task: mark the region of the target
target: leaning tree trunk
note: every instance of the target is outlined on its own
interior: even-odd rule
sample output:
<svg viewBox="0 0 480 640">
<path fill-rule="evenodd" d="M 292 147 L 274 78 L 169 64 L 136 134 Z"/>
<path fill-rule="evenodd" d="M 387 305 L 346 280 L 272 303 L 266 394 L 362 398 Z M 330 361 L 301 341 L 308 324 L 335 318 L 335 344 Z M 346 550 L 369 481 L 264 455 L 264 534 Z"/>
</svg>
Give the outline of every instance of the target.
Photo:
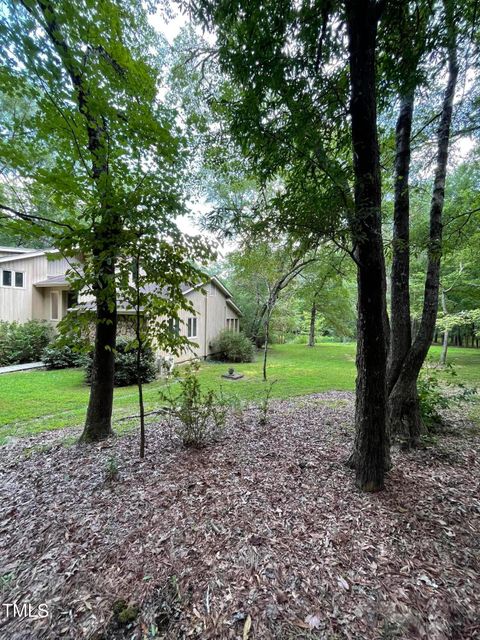
<svg viewBox="0 0 480 640">
<path fill-rule="evenodd" d="M 381 226 L 381 186 L 376 107 L 376 70 L 377 4 L 374 0 L 350 0 L 346 3 L 351 87 L 350 107 L 355 181 L 355 212 L 352 224 L 352 234 L 356 249 L 358 293 L 358 319 L 356 409 L 355 415 L 356 437 L 350 464 L 356 468 L 356 485 L 363 491 L 377 491 L 383 489 L 386 466 L 387 419 L 386 410 L 386 281 Z"/>
<path fill-rule="evenodd" d="M 308 347 L 315 347 L 315 329 L 316 317 L 317 309 L 316 302 L 315 299 L 311 308 L 310 321 L 309 334 Z"/>
<path fill-rule="evenodd" d="M 452 0 L 444 0 L 446 26 L 448 34 L 448 79 L 443 101 L 441 117 L 437 137 L 437 157 L 430 213 L 430 222 L 427 271 L 425 284 L 423 310 L 419 328 L 412 345 L 404 359 L 399 375 L 392 388 L 389 398 L 389 408 L 390 426 L 393 432 L 403 435 L 405 446 L 414 447 L 418 445 L 422 426 L 417 386 L 418 375 L 428 353 L 434 334 L 437 316 L 440 280 L 440 265 L 442 246 L 442 218 L 444 203 L 448 153 L 454 98 L 458 74 L 456 43 L 456 28 L 454 20 Z"/>
</svg>

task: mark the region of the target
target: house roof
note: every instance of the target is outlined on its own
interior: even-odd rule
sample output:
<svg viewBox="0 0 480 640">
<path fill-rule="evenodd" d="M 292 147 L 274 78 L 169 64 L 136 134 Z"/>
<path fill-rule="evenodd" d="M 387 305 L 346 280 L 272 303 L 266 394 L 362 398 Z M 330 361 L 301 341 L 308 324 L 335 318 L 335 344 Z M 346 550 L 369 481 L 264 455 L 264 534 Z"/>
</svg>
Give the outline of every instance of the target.
<svg viewBox="0 0 480 640">
<path fill-rule="evenodd" d="M 231 298 L 231 293 L 220 281 L 216 276 L 212 276 L 209 281 L 200 283 L 194 286 L 183 284 L 180 285 L 182 292 L 186 296 L 204 286 L 210 282 L 213 282 L 225 295 L 227 304 L 241 317 L 243 315 L 241 311 Z M 129 305 L 120 302 L 117 306 L 117 313 L 121 315 L 135 315 L 135 309 Z M 84 310 L 95 310 L 95 304 L 92 302 L 87 302 L 77 305 Z M 156 285 L 151 284 L 143 288 L 143 293 L 156 293 L 158 289 Z M 160 294 L 163 298 L 168 295 L 168 287 L 163 287 Z M 50 286 L 52 285 L 42 285 L 40 286 Z"/>
<path fill-rule="evenodd" d="M 237 305 L 233 302 L 232 298 L 232 294 L 224 284 L 220 280 L 217 276 L 212 276 L 209 281 L 201 283 L 195 286 L 186 287 L 184 294 L 187 295 L 192 292 L 204 286 L 210 282 L 215 284 L 221 291 L 225 295 L 227 304 L 242 318 L 243 314 Z"/>
<path fill-rule="evenodd" d="M 47 277 L 47 279 L 34 283 L 34 287 L 41 287 L 70 286 L 70 284 L 66 279 L 65 275 L 58 275 L 56 276 L 51 276 Z"/>
<path fill-rule="evenodd" d="M 48 254 L 55 254 L 60 252 L 54 249 L 47 249 L 45 250 L 33 250 L 30 252 L 24 252 L 17 255 L 15 254 L 7 256 L 0 257 L 0 264 L 13 261 L 29 259 L 36 257 L 42 256 Z"/>
<path fill-rule="evenodd" d="M 29 253 L 38 251 L 39 249 L 32 248 L 18 247 L 14 247 L 0 246 L 0 252 L 3 253 L 11 253 L 15 254 L 24 253 Z"/>
<path fill-rule="evenodd" d="M 242 317 L 243 315 L 243 314 L 239 308 L 233 301 L 232 299 L 228 298 L 227 297 L 226 301 L 229 306 L 236 312 L 238 316 Z"/>
</svg>

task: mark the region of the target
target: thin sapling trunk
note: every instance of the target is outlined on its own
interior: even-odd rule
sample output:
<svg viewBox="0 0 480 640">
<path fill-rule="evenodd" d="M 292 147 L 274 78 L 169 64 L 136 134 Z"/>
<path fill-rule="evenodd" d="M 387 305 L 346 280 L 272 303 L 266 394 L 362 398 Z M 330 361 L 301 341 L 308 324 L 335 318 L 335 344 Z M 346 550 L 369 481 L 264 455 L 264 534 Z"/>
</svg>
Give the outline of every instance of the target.
<svg viewBox="0 0 480 640">
<path fill-rule="evenodd" d="M 316 303 L 316 299 L 314 299 L 311 309 L 310 318 L 309 336 L 308 345 L 310 347 L 315 347 L 315 328 L 317 309 Z"/>
<path fill-rule="evenodd" d="M 141 370 L 143 346 L 141 308 L 140 273 L 140 261 L 138 255 L 135 261 L 135 276 L 136 298 L 136 303 L 135 307 L 136 315 L 135 333 L 136 337 L 136 371 L 138 394 L 140 422 L 140 458 L 144 459 L 145 453 L 146 438 L 145 431 L 145 415 L 143 393 L 143 388 Z"/>
<path fill-rule="evenodd" d="M 442 348 L 440 358 L 440 364 L 444 366 L 446 365 L 448 345 L 449 335 L 449 331 L 446 327 L 443 333 L 443 337 Z M 445 290 L 442 289 L 442 309 L 445 315 L 447 314 L 447 310 Z"/>
</svg>

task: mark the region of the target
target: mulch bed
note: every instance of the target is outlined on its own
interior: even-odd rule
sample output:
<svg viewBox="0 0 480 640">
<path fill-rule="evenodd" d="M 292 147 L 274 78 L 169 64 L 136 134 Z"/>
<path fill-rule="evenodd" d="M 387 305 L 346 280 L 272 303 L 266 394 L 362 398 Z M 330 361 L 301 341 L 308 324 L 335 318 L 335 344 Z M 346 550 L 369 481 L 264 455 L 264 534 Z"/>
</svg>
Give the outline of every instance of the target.
<svg viewBox="0 0 480 640">
<path fill-rule="evenodd" d="M 247 410 L 241 419 L 232 415 L 223 440 L 201 451 L 185 450 L 161 424 L 149 428 L 147 458 L 139 462 L 137 435 L 128 435 L 103 445 L 60 446 L 58 433 L 14 443 L 0 449 L 0 571 L 3 603 L 48 603 L 49 617 L 38 620 L 0 615 L 0 638 L 15 640 L 70 638 L 179 638 L 273 640 L 313 638 L 330 639 L 393 639 L 464 640 L 480 637 L 479 543 L 480 539 L 480 437 L 462 420 L 440 437 L 437 444 L 412 453 L 395 453 L 385 492 L 373 495 L 360 494 L 353 485 L 352 472 L 343 465 L 352 443 L 353 395 L 334 392 L 274 403 L 268 425 L 259 427 L 257 410 Z M 108 483 L 104 476 L 110 457 L 117 457 L 119 479 Z M 26 446 L 50 444 L 49 450 L 24 452 Z"/>
</svg>

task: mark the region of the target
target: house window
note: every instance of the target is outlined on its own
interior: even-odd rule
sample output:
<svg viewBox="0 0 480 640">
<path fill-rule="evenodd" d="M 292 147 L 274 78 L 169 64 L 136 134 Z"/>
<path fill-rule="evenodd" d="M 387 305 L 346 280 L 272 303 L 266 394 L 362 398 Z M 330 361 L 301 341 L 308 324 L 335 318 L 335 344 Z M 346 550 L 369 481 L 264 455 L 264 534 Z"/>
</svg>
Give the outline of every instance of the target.
<svg viewBox="0 0 480 640">
<path fill-rule="evenodd" d="M 226 321 L 227 330 L 234 331 L 238 331 L 238 319 L 230 318 L 229 317 Z"/>
<path fill-rule="evenodd" d="M 198 337 L 197 336 L 197 318 L 193 317 L 189 317 L 187 323 L 187 337 L 192 338 Z"/>
<path fill-rule="evenodd" d="M 51 319 L 54 320 L 58 320 L 59 318 L 59 297 L 58 292 L 51 292 Z"/>
<path fill-rule="evenodd" d="M 231 318 L 227 318 L 226 323 L 227 330 L 238 332 L 239 328 L 239 320 L 237 319 Z"/>
<path fill-rule="evenodd" d="M 2 275 L 2 285 L 6 287 L 11 287 L 12 285 L 12 271 L 8 270 L 3 270 Z"/>
<path fill-rule="evenodd" d="M 73 291 L 68 291 L 67 294 L 67 309 L 74 307 L 78 304 L 78 293 Z"/>
<path fill-rule="evenodd" d="M 7 287 L 24 288 L 24 272 L 15 272 L 11 270 L 2 270 L 2 286 Z"/>
<path fill-rule="evenodd" d="M 178 336 L 180 332 L 180 323 L 178 318 L 172 319 L 174 318 L 170 318 L 168 322 L 169 330 L 172 334 L 173 333 Z"/>
</svg>

